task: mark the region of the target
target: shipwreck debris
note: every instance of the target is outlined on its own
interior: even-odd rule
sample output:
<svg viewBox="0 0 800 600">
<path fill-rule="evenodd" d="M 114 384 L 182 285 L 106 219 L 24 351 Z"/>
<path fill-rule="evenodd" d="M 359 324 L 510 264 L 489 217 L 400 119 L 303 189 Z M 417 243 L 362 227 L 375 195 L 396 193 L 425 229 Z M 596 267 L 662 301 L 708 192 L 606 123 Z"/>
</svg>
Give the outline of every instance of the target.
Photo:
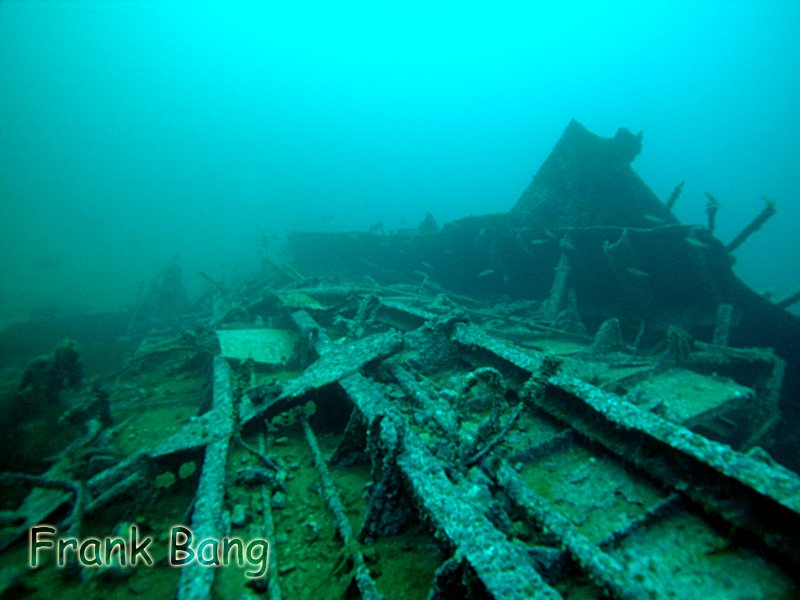
<svg viewBox="0 0 800 600">
<path fill-rule="evenodd" d="M 759 214 L 732 240 L 726 246 L 727 251 L 731 253 L 744 243 L 750 236 L 761 228 L 777 211 L 775 201 L 770 198 L 764 197 L 765 206 Z"/>
<path fill-rule="evenodd" d="M 575 120 L 569 123 L 558 142 L 512 210 L 512 214 L 528 227 L 546 229 L 567 227 L 604 226 L 621 226 L 647 228 L 652 225 L 643 215 L 651 215 L 659 218 L 666 224 L 676 224 L 677 220 L 669 210 L 631 169 L 630 164 L 641 151 L 642 134 L 635 135 L 625 129 L 619 129 L 614 138 L 602 138 L 590 132 Z"/>
<path fill-rule="evenodd" d="M 42 475 L 4 474 L 0 486 L 21 482 L 32 489 L 18 506 L 1 513 L 0 549 L 9 549 L 31 524 L 58 517 L 75 526 L 101 510 L 105 519 L 119 519 L 123 507 L 159 512 L 158 500 L 174 494 L 198 538 L 237 534 L 259 535 L 273 542 L 267 579 L 237 582 L 269 597 L 320 597 L 307 572 L 346 596 L 519 599 L 609 595 L 620 598 L 719 596 L 733 587 L 752 597 L 792 597 L 799 590 L 800 478 L 771 457 L 772 442 L 796 374 L 783 358 L 799 345 L 795 318 L 747 290 L 731 273 L 729 252 L 705 227 L 680 225 L 629 168 L 642 138 L 624 130 L 605 141 L 573 122 L 512 214 L 470 218 L 436 229 L 431 224 L 405 233 L 305 234 L 293 239 L 316 242 L 297 251 L 299 264 L 266 260 L 256 278 L 234 286 L 214 286 L 213 298 L 189 329 L 151 331 L 117 381 L 95 389 L 94 397 L 64 417 L 88 421 L 88 448 L 114 430 L 126 432 L 126 456 L 114 456 L 84 479 L 61 471 L 65 458 Z M 172 384 L 188 376 L 210 385 L 210 403 L 153 416 L 165 427 L 147 443 L 116 414 L 115 395 L 130 381 L 157 380 Z M 235 580 L 188 566 L 175 576 L 177 598 L 236 594 Z M 152 486 L 155 473 L 169 473 L 170 486 Z M 577 227 L 570 219 L 586 208 L 588 221 Z"/>
<path fill-rule="evenodd" d="M 230 442 L 234 432 L 235 417 L 233 400 L 230 389 L 230 370 L 224 359 L 219 356 L 214 362 L 214 407 L 218 415 L 215 425 L 219 431 L 216 441 L 207 444 L 192 516 L 191 528 L 198 539 L 221 539 L 225 533 L 221 529 L 223 505 L 225 494 L 227 465 Z M 207 568 L 196 562 L 192 562 L 182 568 L 177 594 L 178 600 L 199 600 L 209 598 L 216 570 Z"/>
<path fill-rule="evenodd" d="M 256 363 L 267 365 L 278 365 L 287 363 L 293 357 L 296 341 L 294 335 L 286 330 L 265 328 L 257 329 L 232 329 L 218 330 L 216 334 L 220 342 L 221 354 L 226 358 L 244 361 L 250 358 Z"/>
<path fill-rule="evenodd" d="M 775 305 L 780 308 L 787 309 L 789 308 L 798 302 L 800 302 L 800 288 L 779 301 L 775 302 Z"/>
<path fill-rule="evenodd" d="M 367 600 L 379 600 L 383 597 L 379 593 L 366 565 L 364 558 L 354 534 L 350 526 L 346 511 L 337 491 L 320 451 L 314 434 L 305 417 L 301 417 L 301 423 L 319 474 L 326 503 L 335 518 L 337 531 L 342 540 L 344 547 L 343 551 L 348 556 L 343 560 L 351 561 L 353 565 L 353 578 L 361 597 Z"/>
<path fill-rule="evenodd" d="M 718 308 L 717 317 L 713 337 L 713 344 L 720 346 L 728 346 L 733 315 L 733 306 L 730 304 L 721 304 Z"/>
<path fill-rule="evenodd" d="M 15 394 L 12 406 L 15 413 L 15 418 L 24 418 L 24 412 L 34 412 L 40 409 L 43 405 L 52 404 L 58 404 L 62 399 L 62 391 L 79 389 L 83 383 L 83 368 L 74 340 L 65 340 L 48 356 L 38 357 L 30 363 L 24 372 Z"/>
<path fill-rule="evenodd" d="M 708 192 L 705 192 L 707 200 L 705 208 L 707 219 L 707 227 L 710 232 L 714 234 L 717 214 L 721 206 L 714 196 Z"/>
<path fill-rule="evenodd" d="M 670 210 L 673 209 L 683 190 L 684 184 L 685 186 L 685 181 L 681 181 L 673 190 L 665 203 L 666 207 Z"/>
<path fill-rule="evenodd" d="M 414 289 L 416 296 L 434 290 L 456 301 L 473 316 L 489 310 L 459 300 L 464 296 L 490 304 L 503 299 L 537 303 L 527 315 L 499 315 L 505 327 L 513 320 L 533 333 L 550 329 L 567 330 L 577 341 L 609 319 L 618 319 L 624 339 L 634 339 L 639 354 L 658 353 L 663 342 L 677 327 L 696 339 L 713 340 L 720 304 L 733 306 L 727 344 L 737 347 L 770 348 L 787 363 L 779 405 L 782 416 L 773 433 L 786 463 L 800 469 L 800 458 L 794 432 L 800 424 L 800 363 L 793 359 L 800 354 L 800 317 L 785 310 L 795 302 L 794 295 L 776 304 L 747 287 L 732 270 L 732 252 L 775 212 L 774 202 L 768 201 L 759 217 L 728 245 L 723 244 L 707 227 L 680 224 L 670 210 L 683 186 L 679 184 L 666 204 L 661 203 L 629 166 L 640 147 L 642 138 L 623 130 L 613 138 L 601 139 L 573 120 L 529 186 L 509 212 L 465 218 L 443 225 L 437 233 L 406 232 L 377 236 L 361 233 L 293 233 L 287 237 L 293 259 L 307 275 L 325 278 L 327 273 L 345 274 L 353 279 L 414 285 L 424 272 L 424 284 Z M 566 255 L 569 267 L 568 284 L 559 285 L 558 269 Z M 519 330 L 507 334 L 519 342 L 523 333 Z M 423 265 L 438 265 L 434 271 Z"/>
</svg>

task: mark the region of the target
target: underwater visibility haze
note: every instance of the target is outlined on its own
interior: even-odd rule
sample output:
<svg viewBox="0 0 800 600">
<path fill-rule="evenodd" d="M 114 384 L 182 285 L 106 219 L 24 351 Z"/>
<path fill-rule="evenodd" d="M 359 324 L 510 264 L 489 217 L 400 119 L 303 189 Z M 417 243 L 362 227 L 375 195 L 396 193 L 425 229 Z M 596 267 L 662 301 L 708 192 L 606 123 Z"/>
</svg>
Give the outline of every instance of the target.
<svg viewBox="0 0 800 600">
<path fill-rule="evenodd" d="M 791 1 L 601 2 L 209 2 L 76 0 L 0 2 L 0 598 L 290 598 L 294 600 L 495 598 L 499 600 L 637 598 L 800 599 L 800 235 L 800 3 Z"/>
<path fill-rule="evenodd" d="M 7 323 L 40 312 L 122 308 L 135 302 L 138 285 L 177 255 L 194 294 L 206 283 L 195 274 L 200 268 L 217 277 L 257 263 L 259 239 L 297 230 L 364 230 L 380 222 L 386 231 L 415 226 L 430 211 L 440 224 L 464 216 L 509 210 L 572 117 L 600 135 L 612 135 L 619 126 L 644 132 L 645 150 L 633 166 L 663 200 L 682 179 L 688 183 L 676 212 L 684 222 L 703 223 L 706 190 L 719 199 L 718 237 L 729 240 L 760 208 L 762 195 L 776 199 L 779 216 L 740 253 L 736 271 L 758 290 L 773 288 L 779 296 L 798 286 L 797 270 L 785 259 L 798 253 L 800 126 L 800 5 L 794 2 L 336 3 L 21 1 L 0 2 L 0 322 Z"/>
</svg>

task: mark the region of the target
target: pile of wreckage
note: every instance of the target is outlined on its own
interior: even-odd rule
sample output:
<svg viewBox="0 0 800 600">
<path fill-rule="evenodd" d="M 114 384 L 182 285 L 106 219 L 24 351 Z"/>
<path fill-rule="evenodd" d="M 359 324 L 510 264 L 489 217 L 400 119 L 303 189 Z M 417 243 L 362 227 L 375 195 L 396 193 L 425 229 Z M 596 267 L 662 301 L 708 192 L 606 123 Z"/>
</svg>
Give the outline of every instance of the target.
<svg viewBox="0 0 800 600">
<path fill-rule="evenodd" d="M 800 355 L 800 321 L 781 306 L 753 293 L 731 273 L 731 251 L 769 217 L 762 216 L 727 248 L 712 235 L 716 204 L 709 199 L 709 227 L 681 225 L 670 212 L 680 188 L 666 204 L 659 202 L 629 167 L 642 140 L 622 129 L 613 139 L 598 138 L 573 121 L 512 212 L 466 219 L 438 228 L 430 217 L 417 232 L 290 235 L 291 258 L 265 257 L 262 271 L 233 289 L 214 281 L 203 310 L 148 320 L 148 333 L 124 369 L 113 380 L 81 387 L 72 346 L 61 347 L 20 385 L 20 399 L 77 388 L 61 420 L 86 429 L 41 474 L 3 473 L 0 484 L 25 488 L 15 509 L 2 512 L 3 589 L 35 595 L 57 576 L 71 586 L 114 585 L 120 594 L 174 593 L 181 599 L 219 597 L 362 598 L 794 598 L 800 593 L 800 477 L 772 457 L 783 433 L 797 426 L 798 365 L 786 361 Z M 250 580 L 234 569 L 153 567 L 23 572 L 8 566 L 25 553 L 29 527 L 51 521 L 75 537 L 136 523 L 155 535 L 163 525 L 184 522 L 201 538 L 262 537 L 271 543 L 268 576 Z M 796 469 L 797 455 L 787 451 L 780 461 Z M 174 271 L 159 284 L 180 285 Z"/>
</svg>

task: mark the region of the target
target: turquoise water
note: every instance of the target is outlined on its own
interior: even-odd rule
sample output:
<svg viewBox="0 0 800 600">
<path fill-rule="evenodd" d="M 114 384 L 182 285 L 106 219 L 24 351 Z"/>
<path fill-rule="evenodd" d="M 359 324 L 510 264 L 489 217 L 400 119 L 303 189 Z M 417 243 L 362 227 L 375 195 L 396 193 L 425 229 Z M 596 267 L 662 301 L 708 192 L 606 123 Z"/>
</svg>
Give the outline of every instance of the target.
<svg viewBox="0 0 800 600">
<path fill-rule="evenodd" d="M 513 205 L 572 117 L 600 135 L 610 136 L 621 126 L 644 131 L 644 150 L 633 166 L 663 199 L 681 179 L 688 182 L 675 212 L 686 222 L 704 223 L 705 190 L 720 200 L 717 235 L 727 241 L 761 208 L 761 196 L 776 198 L 780 213 L 738 253 L 737 272 L 755 288 L 787 293 L 800 284 L 796 266 L 785 258 L 799 252 L 800 143 L 800 4 L 793 2 L 724 2 L 554 3 L 547 9 L 536 3 L 380 3 L 220 3 L 61 1 L 0 2 L 0 323 L 22 318 L 32 311 L 67 311 L 82 308 L 117 308 L 134 304 L 138 285 L 178 255 L 193 292 L 201 288 L 200 269 L 217 276 L 255 267 L 262 236 L 277 245 L 288 230 L 366 229 L 380 221 L 386 230 L 416 225 L 429 210 L 441 223 L 467 215 L 506 211 Z"/>
</svg>

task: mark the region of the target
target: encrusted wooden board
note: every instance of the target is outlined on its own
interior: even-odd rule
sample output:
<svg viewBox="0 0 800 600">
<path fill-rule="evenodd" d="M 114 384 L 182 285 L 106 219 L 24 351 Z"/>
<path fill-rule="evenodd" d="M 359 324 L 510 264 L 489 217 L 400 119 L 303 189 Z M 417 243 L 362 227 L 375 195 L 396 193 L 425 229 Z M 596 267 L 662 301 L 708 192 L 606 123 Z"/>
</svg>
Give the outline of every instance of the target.
<svg viewBox="0 0 800 600">
<path fill-rule="evenodd" d="M 258 363 L 270 365 L 276 365 L 285 364 L 293 354 L 297 336 L 290 331 L 278 329 L 262 328 L 264 329 L 240 329 L 220 330 L 215 331 L 220 343 L 222 356 L 229 359 L 244 360 L 251 359 Z"/>
</svg>

